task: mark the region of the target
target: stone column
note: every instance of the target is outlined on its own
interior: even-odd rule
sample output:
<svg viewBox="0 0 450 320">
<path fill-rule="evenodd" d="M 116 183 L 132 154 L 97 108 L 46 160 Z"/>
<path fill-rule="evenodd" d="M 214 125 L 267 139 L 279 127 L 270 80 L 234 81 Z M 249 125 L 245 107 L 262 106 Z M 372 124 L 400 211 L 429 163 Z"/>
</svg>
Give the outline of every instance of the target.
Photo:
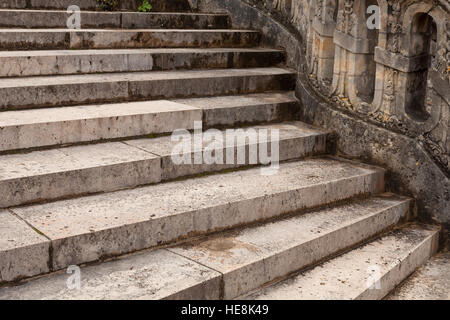
<svg viewBox="0 0 450 320">
<path fill-rule="evenodd" d="M 308 74 L 312 74 L 313 64 L 314 64 L 312 56 L 313 51 L 314 37 L 313 22 L 315 14 L 315 0 L 309 0 L 309 4 L 307 16 L 308 22 L 308 26 L 307 33 L 306 38 L 307 36 L 306 45 L 306 60 L 308 63 Z"/>
<path fill-rule="evenodd" d="M 319 0 L 316 4 L 312 21 L 312 45 L 311 60 L 310 77 L 314 84 L 323 91 L 329 93 L 329 89 L 332 82 L 335 51 L 333 39 L 335 27 L 336 27 L 335 17 L 336 7 L 336 0 Z"/>
</svg>

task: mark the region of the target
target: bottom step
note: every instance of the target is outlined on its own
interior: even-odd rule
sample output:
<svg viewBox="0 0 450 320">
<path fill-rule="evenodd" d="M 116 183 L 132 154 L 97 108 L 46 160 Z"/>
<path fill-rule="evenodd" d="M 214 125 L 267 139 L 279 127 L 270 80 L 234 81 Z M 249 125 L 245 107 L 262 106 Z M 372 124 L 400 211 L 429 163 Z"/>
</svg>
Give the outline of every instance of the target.
<svg viewBox="0 0 450 320">
<path fill-rule="evenodd" d="M 26 282 L 14 287 L 7 287 L 0 289 L 0 299 L 208 299 L 231 299 L 250 292 L 269 282 L 286 276 L 336 253 L 359 244 L 366 239 L 377 235 L 396 224 L 407 215 L 410 203 L 409 199 L 386 194 L 303 214 L 230 232 L 226 232 L 169 248 L 143 252 L 116 260 L 80 268 L 79 275 L 81 279 L 79 290 L 76 285 L 77 274 L 56 273 Z M 68 271 L 79 270 L 75 267 L 69 267 Z"/>
<path fill-rule="evenodd" d="M 409 278 L 389 295 L 386 299 L 389 300 L 450 300 L 450 252 L 442 253 L 434 257 L 422 267 L 418 270 Z"/>
<path fill-rule="evenodd" d="M 412 225 L 394 231 L 370 243 L 284 281 L 268 287 L 245 297 L 245 299 L 269 300 L 325 300 L 382 299 L 417 268 L 426 262 L 435 252 L 438 246 L 438 229 L 433 227 Z"/>
</svg>

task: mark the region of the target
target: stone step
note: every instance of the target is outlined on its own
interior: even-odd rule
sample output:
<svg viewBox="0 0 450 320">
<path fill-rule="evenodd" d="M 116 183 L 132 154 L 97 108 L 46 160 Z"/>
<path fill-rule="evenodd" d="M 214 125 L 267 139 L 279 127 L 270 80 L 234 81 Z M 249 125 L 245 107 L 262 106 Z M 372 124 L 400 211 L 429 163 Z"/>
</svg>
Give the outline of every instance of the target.
<svg viewBox="0 0 450 320">
<path fill-rule="evenodd" d="M 292 119 L 298 102 L 293 92 L 276 93 L 189 99 L 187 100 L 130 102 L 117 104 L 93 105 L 70 107 L 35 109 L 0 112 L 0 151 L 8 151 L 85 142 L 90 142 L 113 139 L 135 137 L 152 134 L 170 133 L 179 128 L 193 129 L 194 121 L 203 121 L 204 127 L 239 125 L 241 123 L 257 123 L 279 121 Z"/>
<path fill-rule="evenodd" d="M 99 10 L 96 0 L 54 0 L 50 1 L 46 0 L 0 0 L 0 8 L 21 9 L 55 9 L 66 10 L 69 6 L 76 5 L 83 10 L 92 10 L 96 9 Z M 188 0 L 159 0 L 152 2 L 152 12 L 178 12 L 176 11 L 185 12 L 192 11 Z M 135 0 L 121 0 L 119 3 L 119 10 L 128 10 L 137 11 L 139 5 L 139 2 Z"/>
<path fill-rule="evenodd" d="M 92 105 L 69 107 L 0 112 L 0 151 L 6 151 L 19 150 L 67 144 L 143 136 L 152 134 L 171 133 L 177 129 L 183 128 L 190 130 L 194 128 L 194 121 L 202 121 L 202 110 L 198 108 L 165 100 L 158 100 L 154 101 L 132 102 L 117 104 Z"/>
<path fill-rule="evenodd" d="M 353 300 L 359 299 L 368 300 L 381 299 L 385 296 L 418 267 L 425 263 L 437 250 L 439 229 L 434 227 L 412 225 L 398 229 L 360 248 L 351 251 L 291 278 L 248 295 L 245 299 L 254 300 Z"/>
<path fill-rule="evenodd" d="M 224 47 L 241 48 L 258 46 L 261 36 L 259 32 L 251 30 L 212 29 L 121 29 L 117 30 L 101 29 L 89 29 L 75 30 L 64 28 L 66 29 L 0 29 L 0 50 L 25 50 L 56 49 L 115 49 L 138 48 L 217 48 Z"/>
<path fill-rule="evenodd" d="M 1 227 L 7 232 L 0 232 L 0 267 L 1 283 L 65 268 L 72 265 L 95 261 L 169 243 L 188 237 L 209 233 L 306 209 L 328 204 L 363 194 L 376 194 L 384 191 L 384 170 L 338 159 L 324 158 L 282 163 L 277 171 L 266 168 L 255 168 L 153 185 L 145 187 L 25 207 L 11 208 L 8 214 L 12 213 L 23 220 L 17 227 L 11 219 L 2 219 Z M 344 228 L 343 233 L 356 242 L 371 233 L 356 222 L 355 229 Z M 390 211 L 388 217 L 381 215 L 379 219 L 370 219 L 369 227 L 375 229 L 383 228 L 399 218 Z M 304 232 L 274 232 L 281 237 L 294 236 L 298 239 L 302 233 L 306 236 L 318 236 L 320 229 L 315 229 L 314 234 L 311 230 Z M 330 212 L 325 211 L 318 227 L 330 226 Z M 349 246 L 346 242 L 328 239 L 331 244 Z M 266 239 L 272 239 L 264 232 L 257 232 Z M 33 250 L 48 250 L 47 255 Z M 404 202 L 402 215 L 408 207 Z M 41 258 L 27 260 L 31 256 L 38 256 Z M 359 209 L 351 214 L 362 213 Z"/>
<path fill-rule="evenodd" d="M 246 68 L 269 67 L 281 64 L 285 61 L 284 51 L 279 50 L 259 48 L 222 48 L 212 49 L 194 48 L 190 49 L 176 48 L 168 49 L 140 49 L 90 50 L 27 51 L 0 51 L 0 77 L 10 77 L 77 74 L 116 72 L 154 71 L 189 69 L 236 68 Z"/>
<path fill-rule="evenodd" d="M 326 149 L 326 133 L 298 122 L 290 124 L 277 124 L 251 127 L 235 131 L 239 146 L 245 146 L 242 159 L 238 162 L 236 148 L 227 144 L 226 131 L 217 132 L 217 148 L 198 133 L 194 135 L 186 133 L 186 137 L 193 142 L 182 150 L 176 149 L 183 141 L 167 136 L 149 139 L 141 139 L 90 145 L 86 145 L 32 152 L 23 154 L 12 154 L 0 156 L 0 195 L 0 207 L 6 207 L 44 200 L 49 200 L 92 193 L 113 191 L 193 175 L 250 165 L 265 163 L 264 159 L 256 156 L 254 160 L 248 157 L 249 150 L 258 149 L 258 143 L 269 141 L 268 157 L 272 140 L 278 144 L 280 161 L 296 159 L 306 156 L 324 154 Z M 198 109 L 193 111 L 173 104 L 174 111 L 163 114 L 157 112 L 148 116 L 151 122 L 165 123 L 166 127 L 172 126 L 174 130 L 179 128 L 192 129 L 196 120 L 201 122 L 201 113 Z M 228 159 L 207 162 L 209 158 L 202 159 L 202 153 L 212 149 L 223 151 L 223 159 L 227 154 L 227 150 L 231 150 L 234 155 Z M 194 150 L 192 145 L 196 139 L 205 140 L 202 147 Z M 186 156 L 188 161 L 181 157 L 172 159 L 172 152 Z M 250 139 L 252 132 L 255 136 L 261 132 L 263 136 L 259 139 Z M 200 163 L 195 162 L 194 154 L 200 159 Z M 280 133 L 276 137 L 274 130 Z M 260 130 L 268 130 L 266 134 Z"/>
<path fill-rule="evenodd" d="M 295 71 L 279 68 L 251 68 L 249 69 L 218 69 L 212 70 L 162 71 L 80 75 L 45 76 L 20 78 L 6 78 L 0 79 L 0 110 L 40 107 L 45 107 L 91 103 L 131 101 L 153 99 L 184 98 L 191 97 L 259 93 L 271 91 L 293 90 L 295 85 Z"/>
<path fill-rule="evenodd" d="M 142 29 L 226 29 L 230 27 L 228 14 L 196 13 L 150 13 L 128 12 L 109 12 L 87 11 L 81 11 L 80 16 L 80 26 L 84 29 L 88 28 L 99 29 L 105 28 Z M 50 10 L 14 10 L 0 9 L 0 28 L 67 28 L 67 20 L 74 14 L 73 12 Z"/>
<path fill-rule="evenodd" d="M 407 279 L 398 287 L 385 298 L 388 300 L 450 300 L 450 252 L 446 251 L 435 256 Z"/>
<path fill-rule="evenodd" d="M 284 92 L 276 92 L 242 95 L 218 96 L 201 98 L 176 99 L 172 101 L 203 109 L 203 119 L 205 127 L 226 127 L 265 122 L 284 121 L 295 119 L 299 108 L 299 102 L 295 95 L 295 91 L 288 91 Z"/>
<path fill-rule="evenodd" d="M 81 281 L 79 290 L 67 287 L 69 275 L 64 272 L 55 273 L 14 286 L 0 289 L 0 299 L 182 299 L 229 299 L 237 296 L 279 277 L 310 265 L 344 249 L 348 248 L 393 226 L 408 214 L 410 200 L 390 195 L 383 195 L 305 214 L 224 234 L 171 248 L 139 253 L 116 260 L 84 267 L 80 271 Z"/>
</svg>

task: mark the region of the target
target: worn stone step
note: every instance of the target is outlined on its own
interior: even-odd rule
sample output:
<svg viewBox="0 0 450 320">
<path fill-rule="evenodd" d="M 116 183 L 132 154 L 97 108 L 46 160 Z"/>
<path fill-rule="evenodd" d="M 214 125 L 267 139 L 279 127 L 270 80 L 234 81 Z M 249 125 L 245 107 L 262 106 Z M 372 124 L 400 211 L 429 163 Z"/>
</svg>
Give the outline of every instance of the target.
<svg viewBox="0 0 450 320">
<path fill-rule="evenodd" d="M 407 226 L 396 230 L 360 248 L 351 251 L 291 278 L 248 295 L 246 298 L 250 300 L 260 299 L 281 300 L 353 300 L 357 299 L 370 300 L 381 299 L 385 296 L 410 274 L 429 259 L 437 251 L 439 228 L 417 225 L 419 226 Z"/>
<path fill-rule="evenodd" d="M 391 195 L 384 195 L 333 207 L 229 233 L 220 234 L 214 237 L 171 248 L 142 253 L 125 257 L 121 259 L 80 268 L 81 284 L 79 290 L 67 288 L 68 273 L 56 273 L 23 283 L 17 286 L 0 289 L 0 299 L 187 299 L 228 299 L 249 291 L 262 284 L 323 259 L 330 255 L 352 246 L 391 227 L 408 214 L 409 200 Z"/>
<path fill-rule="evenodd" d="M 275 66 L 284 62 L 285 58 L 284 52 L 280 50 L 257 48 L 226 48 L 208 49 L 196 48 L 188 49 L 178 48 L 168 49 L 140 49 L 86 50 L 30 51 L 0 51 L 0 77 L 10 77 L 96 73 L 115 72 L 153 71 L 189 69 L 236 68 L 250 68 Z"/>
<path fill-rule="evenodd" d="M 238 94 L 259 93 L 271 91 L 293 90 L 295 85 L 295 71 L 279 68 L 250 68 L 248 69 L 229 69 L 143 72 L 78 75 L 45 76 L 21 78 L 6 78 L 0 79 L 0 110 L 40 107 L 46 107 L 87 103 L 112 102 L 155 99 L 181 98 Z"/>
<path fill-rule="evenodd" d="M 450 300 L 450 252 L 443 252 L 433 257 L 424 265 L 414 273 L 385 298 L 388 300 Z"/>
<path fill-rule="evenodd" d="M 99 29 L 103 28 L 144 29 L 226 29 L 230 27 L 229 22 L 228 14 L 199 13 L 163 13 L 115 12 L 80 11 L 80 27 L 84 29 L 88 28 Z M 66 10 L 14 10 L 0 9 L 0 27 L 5 28 L 66 28 L 68 19 L 74 14 L 72 10 L 69 14 Z"/>
<path fill-rule="evenodd" d="M 210 48 L 231 47 L 235 48 L 246 47 L 254 47 L 259 45 L 261 35 L 258 31 L 248 30 L 214 29 L 123 29 L 114 30 L 106 29 L 88 29 L 76 30 L 64 28 L 66 29 L 0 29 L 0 50 L 29 50 L 52 49 L 115 49 L 138 48 Z"/>
<path fill-rule="evenodd" d="M 96 9 L 99 10 L 96 0 L 54 0 L 50 1 L 46 0 L 0 0 L 0 8 L 25 9 L 58 9 L 66 10 L 69 6 L 76 5 L 83 10 L 92 10 Z M 152 12 L 186 12 L 194 10 L 196 8 L 191 8 L 188 0 L 159 0 L 152 2 Z M 139 2 L 135 0 L 121 0 L 119 3 L 119 9 L 137 11 L 139 5 Z"/>
<path fill-rule="evenodd" d="M 7 151 L 48 146 L 122 138 L 141 136 L 152 134 L 170 133 L 179 128 L 185 128 L 189 130 L 194 128 L 194 121 L 202 121 L 202 110 L 196 107 L 164 100 L 132 102 L 116 104 L 90 105 L 70 107 L 25 110 L 0 112 L 0 151 Z"/>
<path fill-rule="evenodd" d="M 205 128 L 218 126 L 279 121 L 292 119 L 298 102 L 293 92 L 281 92 L 233 96 L 228 96 L 209 98 L 200 98 L 189 100 L 129 102 L 117 104 L 91 105 L 70 107 L 35 109 L 0 112 L 0 151 L 8 151 L 76 143 L 142 136 L 150 134 L 171 133 L 176 129 L 193 129 L 194 121 L 203 121 Z"/>
<path fill-rule="evenodd" d="M 295 95 L 295 91 L 288 91 L 284 92 L 279 92 L 263 93 L 243 95 L 219 96 L 200 98 L 176 99 L 172 101 L 203 109 L 203 119 L 205 127 L 226 126 L 232 126 L 255 123 L 279 121 L 295 119 L 299 106 L 299 102 Z"/>
<path fill-rule="evenodd" d="M 282 163 L 276 172 L 255 168 L 153 185 L 145 187 L 25 207 L 10 208 L 11 212 L 17 215 L 33 228 L 24 233 L 14 232 L 14 242 L 10 243 L 8 233 L 0 235 L 2 242 L 8 244 L 7 251 L 0 260 L 1 281 L 8 281 L 40 273 L 44 270 L 58 270 L 71 265 L 94 261 L 107 257 L 115 256 L 172 242 L 184 238 L 238 226 L 243 224 L 276 217 L 299 210 L 327 204 L 364 194 L 379 193 L 384 190 L 384 170 L 342 160 L 325 158 Z M 33 262 L 32 266 L 19 264 L 27 259 L 21 255 L 27 252 L 20 244 L 36 230 L 52 242 L 45 263 Z M 357 241 L 361 225 L 355 230 L 345 230 L 345 234 Z M 391 219 L 371 221 L 370 227 L 378 228 Z M 323 218 L 324 227 L 329 216 L 328 211 Z M 3 224 L 4 228 L 14 229 L 14 225 Z M 302 232 L 294 234 L 297 238 Z M 309 230 L 306 235 L 313 235 Z M 330 241 L 337 244 L 341 241 Z M 25 268 L 27 273 L 21 273 Z"/>
<path fill-rule="evenodd" d="M 6 300 L 19 299 L 30 300 L 53 299 L 58 300 L 73 299 L 85 292 L 85 299 L 110 299 L 119 300 L 123 299 L 144 300 L 172 299 L 183 300 L 199 299 L 203 300 L 210 299 L 219 299 L 221 277 L 219 273 L 190 260 L 163 249 L 155 251 L 137 254 L 118 260 L 88 267 L 83 267 L 80 273 L 83 291 L 67 287 L 68 274 L 64 271 L 40 278 L 15 287 L 5 288 L 0 288 L 0 300 Z M 30 260 L 26 262 L 30 267 L 45 255 L 27 256 Z M 15 219 L 5 212 L 0 212 L 0 219 Z M 27 227 L 23 222 L 22 227 Z M 45 247 L 45 242 L 40 246 Z M 16 224 L 21 222 L 17 219 Z M 39 234 L 35 233 L 37 239 Z M 20 228 L 16 225 L 16 230 Z M 33 245 L 37 247 L 38 243 Z"/>
<path fill-rule="evenodd" d="M 112 191 L 174 179 L 179 177 L 234 168 L 251 164 L 265 163 L 265 159 L 258 157 L 257 148 L 259 143 L 269 142 L 267 155 L 270 156 L 272 140 L 278 144 L 279 161 L 297 159 L 305 156 L 323 154 L 326 149 L 326 133 L 298 122 L 290 124 L 282 124 L 259 126 L 234 131 L 237 137 L 236 147 L 227 145 L 227 131 L 217 132 L 217 136 L 210 138 L 217 141 L 217 147 L 199 133 L 192 134 L 186 133 L 187 137 L 192 143 L 182 150 L 176 149 L 183 141 L 167 136 L 149 139 L 141 139 L 90 145 L 77 146 L 20 154 L 0 155 L 0 195 L 0 207 L 7 207 L 42 200 L 46 200 L 91 193 Z M 153 112 L 139 120 L 142 124 L 148 121 L 150 129 L 161 130 L 161 123 L 173 130 L 181 128 L 190 129 L 194 128 L 194 121 L 201 121 L 201 112 L 197 109 L 191 109 L 173 104 L 156 105 Z M 201 158 L 203 151 L 212 149 L 223 151 L 223 157 L 215 161 Z M 243 158 L 237 158 L 237 146 L 245 146 Z M 205 140 L 198 149 L 194 149 L 195 139 Z M 185 162 L 182 157 L 176 158 L 171 157 L 174 152 L 189 157 Z M 249 150 L 256 150 L 255 159 L 249 157 Z M 172 108 L 172 112 L 157 112 L 162 108 Z M 233 156 L 227 159 L 227 150 L 233 151 Z M 261 130 L 268 130 L 267 134 L 263 132 L 261 138 L 257 136 Z M 196 162 L 195 154 L 200 157 L 200 163 Z M 274 130 L 279 130 L 276 137 Z M 131 117 L 130 121 L 138 121 Z M 252 140 L 253 133 L 256 138 Z"/>
</svg>

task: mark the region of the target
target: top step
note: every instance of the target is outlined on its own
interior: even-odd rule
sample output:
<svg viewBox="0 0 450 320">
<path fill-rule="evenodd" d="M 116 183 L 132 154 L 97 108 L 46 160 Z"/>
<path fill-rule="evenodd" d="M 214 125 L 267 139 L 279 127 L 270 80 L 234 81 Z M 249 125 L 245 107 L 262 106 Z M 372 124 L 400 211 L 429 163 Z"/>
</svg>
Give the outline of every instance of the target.
<svg viewBox="0 0 450 320">
<path fill-rule="evenodd" d="M 50 1 L 46 0 L 0 0 L 0 8 L 17 9 L 67 9 L 69 6 L 76 5 L 82 10 L 95 10 L 99 8 L 96 0 L 54 0 Z M 152 12 L 191 12 L 192 10 L 189 4 L 188 0 L 159 0 L 152 3 Z M 118 10 L 122 10 L 137 11 L 140 4 L 138 0 L 120 0 Z"/>
<path fill-rule="evenodd" d="M 176 12 L 172 13 L 162 12 L 118 12 L 80 11 L 80 28 L 100 28 L 123 29 L 212 29 L 226 29 L 230 27 L 229 18 L 227 14 Z M 0 28 L 66 28 L 68 20 L 73 16 L 73 12 L 67 12 L 67 10 L 46 10 L 14 9 L 0 9 Z"/>
<path fill-rule="evenodd" d="M 450 300 L 450 252 L 443 252 L 435 256 L 406 280 L 388 296 L 387 295 L 386 300 Z"/>
</svg>

